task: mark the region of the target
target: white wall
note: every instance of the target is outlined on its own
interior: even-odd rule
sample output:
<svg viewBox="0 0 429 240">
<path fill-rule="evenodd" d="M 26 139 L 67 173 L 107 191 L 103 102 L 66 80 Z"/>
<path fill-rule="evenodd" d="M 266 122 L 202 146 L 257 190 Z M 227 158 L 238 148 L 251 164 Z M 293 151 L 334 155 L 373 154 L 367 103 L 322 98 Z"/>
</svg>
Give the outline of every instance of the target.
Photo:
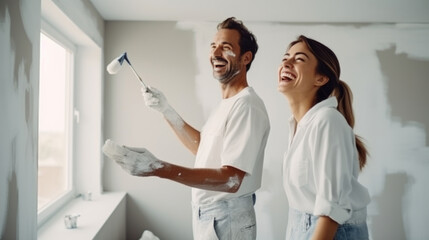
<svg viewBox="0 0 429 240">
<path fill-rule="evenodd" d="M 37 147 L 39 58 L 39 50 L 40 12 L 33 9 L 40 9 L 40 1 L 20 0 L 22 1 L 8 0 L 0 2 L 0 70 L 1 74 L 0 91 L 0 110 L 1 114 L 0 121 L 0 239 L 35 239 L 37 228 Z"/>
<path fill-rule="evenodd" d="M 429 155 L 427 131 L 429 124 L 429 114 L 426 110 L 428 82 L 429 50 L 426 45 L 429 39 L 429 24 L 402 25 L 388 24 L 342 25 L 248 23 L 248 27 L 254 32 L 260 45 L 260 49 L 249 73 L 249 82 L 265 101 L 272 124 L 271 133 L 267 146 L 262 188 L 257 192 L 258 239 L 283 239 L 287 218 L 287 200 L 283 192 L 281 174 L 282 154 L 286 151 L 287 123 L 290 113 L 286 99 L 277 90 L 277 68 L 288 43 L 301 33 L 314 38 L 329 46 L 337 53 L 342 67 L 342 79 L 349 83 L 353 91 L 356 120 L 355 132 L 365 138 L 371 155 L 360 179 L 368 188 L 373 199 L 369 207 L 369 224 L 371 239 L 429 239 L 429 230 L 425 226 L 425 218 L 429 213 L 425 202 L 429 195 L 429 190 L 425 185 L 429 180 L 427 175 Z M 126 50 L 133 65 L 148 84 L 162 90 L 176 110 L 192 125 L 200 129 L 210 110 L 221 97 L 217 82 L 212 79 L 208 60 L 209 44 L 215 31 L 216 23 L 180 23 L 176 25 L 172 22 L 106 22 L 105 61 L 109 62 Z M 162 239 L 191 239 L 190 189 L 175 183 L 155 178 L 140 178 L 130 176 L 108 159 L 105 166 L 103 183 L 108 190 L 123 190 L 129 192 L 127 237 L 134 240 L 145 229 L 150 229 Z M 160 115 L 146 108 L 140 94 L 139 85 L 127 66 L 115 76 L 106 76 L 105 101 L 105 136 L 125 145 L 146 147 L 161 159 L 192 167 L 193 156 L 182 147 Z"/>
<path fill-rule="evenodd" d="M 59 8 L 67 16 L 60 19 L 55 16 L 44 16 L 58 23 L 71 23 L 74 27 L 74 31 L 84 32 L 93 43 L 98 46 L 99 51 L 93 52 L 91 60 L 92 67 L 98 67 L 98 74 L 92 74 L 90 78 L 99 77 L 97 83 L 101 83 L 101 70 L 102 54 L 104 23 L 100 16 L 93 6 L 86 0 L 75 1 L 47 0 L 5 0 L 0 2 L 0 70 L 1 74 L 0 91 L 0 110 L 2 115 L 0 122 L 0 239 L 36 239 L 37 233 L 37 162 L 38 128 L 39 66 L 41 11 L 42 4 L 47 4 L 51 7 Z M 97 150 L 101 144 L 101 110 L 98 114 L 98 133 L 95 129 L 98 140 Z M 101 104 L 102 86 L 99 86 L 99 101 L 92 99 L 94 103 Z M 70 40 L 74 40 L 75 35 L 71 34 Z M 97 188 L 100 189 L 101 184 L 99 179 Z M 100 150 L 98 155 L 100 160 Z"/>
<path fill-rule="evenodd" d="M 196 95 L 195 75 L 197 74 L 193 35 L 191 31 L 184 31 L 176 28 L 176 24 L 172 22 L 152 23 L 128 22 L 124 23 L 116 22 L 106 22 L 105 37 L 105 60 L 106 64 L 126 51 L 131 62 L 146 83 L 163 90 L 173 106 L 192 124 L 200 128 L 203 122 L 202 110 Z M 103 186 L 106 191 L 124 191 L 128 192 L 127 213 L 127 239 L 137 239 L 145 229 L 149 229 L 163 239 L 192 239 L 190 207 L 191 195 L 190 189 L 176 183 L 154 178 L 139 178 L 130 176 L 109 159 L 105 159 L 105 166 L 103 174 Z M 117 75 L 106 75 L 105 80 L 104 120 L 105 124 L 104 138 L 110 138 L 121 144 L 132 146 L 145 146 L 162 159 L 167 159 L 179 164 L 192 167 L 193 156 L 181 146 L 167 124 L 159 114 L 145 107 L 140 90 L 140 84 L 126 64 Z"/>
</svg>

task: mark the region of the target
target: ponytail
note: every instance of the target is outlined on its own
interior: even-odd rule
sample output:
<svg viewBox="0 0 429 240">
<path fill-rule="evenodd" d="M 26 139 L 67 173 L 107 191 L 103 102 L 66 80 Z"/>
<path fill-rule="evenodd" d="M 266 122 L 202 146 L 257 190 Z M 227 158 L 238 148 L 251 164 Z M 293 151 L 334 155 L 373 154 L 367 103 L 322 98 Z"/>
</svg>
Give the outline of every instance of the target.
<svg viewBox="0 0 429 240">
<path fill-rule="evenodd" d="M 353 98 L 351 90 L 345 81 L 339 80 L 339 83 L 332 93 L 332 95 L 336 97 L 338 102 L 338 106 L 337 108 L 340 113 L 344 116 L 347 122 L 351 128 L 354 128 L 354 123 L 355 123 L 353 110 L 352 107 L 352 98 Z M 362 170 L 366 163 L 368 152 L 362 140 L 362 138 L 355 134 L 356 147 L 357 147 L 359 162 L 360 169 Z"/>
</svg>

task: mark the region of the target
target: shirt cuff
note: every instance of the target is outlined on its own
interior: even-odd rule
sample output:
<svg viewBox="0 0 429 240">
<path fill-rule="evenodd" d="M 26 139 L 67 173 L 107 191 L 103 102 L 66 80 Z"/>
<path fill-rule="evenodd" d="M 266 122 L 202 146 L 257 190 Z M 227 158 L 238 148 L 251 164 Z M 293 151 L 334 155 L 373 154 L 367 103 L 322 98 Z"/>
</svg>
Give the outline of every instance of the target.
<svg viewBox="0 0 429 240">
<path fill-rule="evenodd" d="M 320 196 L 317 196 L 316 198 L 314 211 L 312 215 L 319 216 L 327 216 L 329 217 L 339 224 L 342 224 L 346 222 L 351 217 L 352 213 L 351 209 L 346 209 L 342 207 L 335 203 L 332 203 Z"/>
</svg>

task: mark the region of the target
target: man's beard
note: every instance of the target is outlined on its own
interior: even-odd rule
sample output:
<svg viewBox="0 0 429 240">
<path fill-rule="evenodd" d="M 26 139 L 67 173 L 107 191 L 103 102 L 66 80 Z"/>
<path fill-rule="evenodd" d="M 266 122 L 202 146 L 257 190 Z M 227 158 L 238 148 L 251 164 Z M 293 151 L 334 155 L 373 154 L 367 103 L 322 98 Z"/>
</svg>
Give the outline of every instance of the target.
<svg viewBox="0 0 429 240">
<path fill-rule="evenodd" d="M 231 66 L 231 68 L 227 70 L 224 74 L 220 75 L 215 75 L 217 74 L 213 73 L 214 78 L 218 80 L 220 83 L 225 84 L 229 83 L 236 75 L 240 73 L 240 70 L 237 64 L 236 63 L 232 63 Z"/>
</svg>

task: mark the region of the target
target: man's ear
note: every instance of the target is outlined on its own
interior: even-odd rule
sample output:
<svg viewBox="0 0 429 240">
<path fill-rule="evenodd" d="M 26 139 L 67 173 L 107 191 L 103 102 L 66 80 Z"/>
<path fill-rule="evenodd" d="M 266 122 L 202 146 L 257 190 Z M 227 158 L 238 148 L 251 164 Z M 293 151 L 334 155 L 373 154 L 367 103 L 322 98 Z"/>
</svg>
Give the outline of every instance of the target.
<svg viewBox="0 0 429 240">
<path fill-rule="evenodd" d="M 319 75 L 315 82 L 315 85 L 320 87 L 326 84 L 329 80 L 329 78 L 328 77 L 323 75 Z"/>
<path fill-rule="evenodd" d="M 253 59 L 253 55 L 251 51 L 248 51 L 241 56 L 242 61 L 246 64 L 245 65 L 249 64 L 252 60 Z"/>
</svg>

